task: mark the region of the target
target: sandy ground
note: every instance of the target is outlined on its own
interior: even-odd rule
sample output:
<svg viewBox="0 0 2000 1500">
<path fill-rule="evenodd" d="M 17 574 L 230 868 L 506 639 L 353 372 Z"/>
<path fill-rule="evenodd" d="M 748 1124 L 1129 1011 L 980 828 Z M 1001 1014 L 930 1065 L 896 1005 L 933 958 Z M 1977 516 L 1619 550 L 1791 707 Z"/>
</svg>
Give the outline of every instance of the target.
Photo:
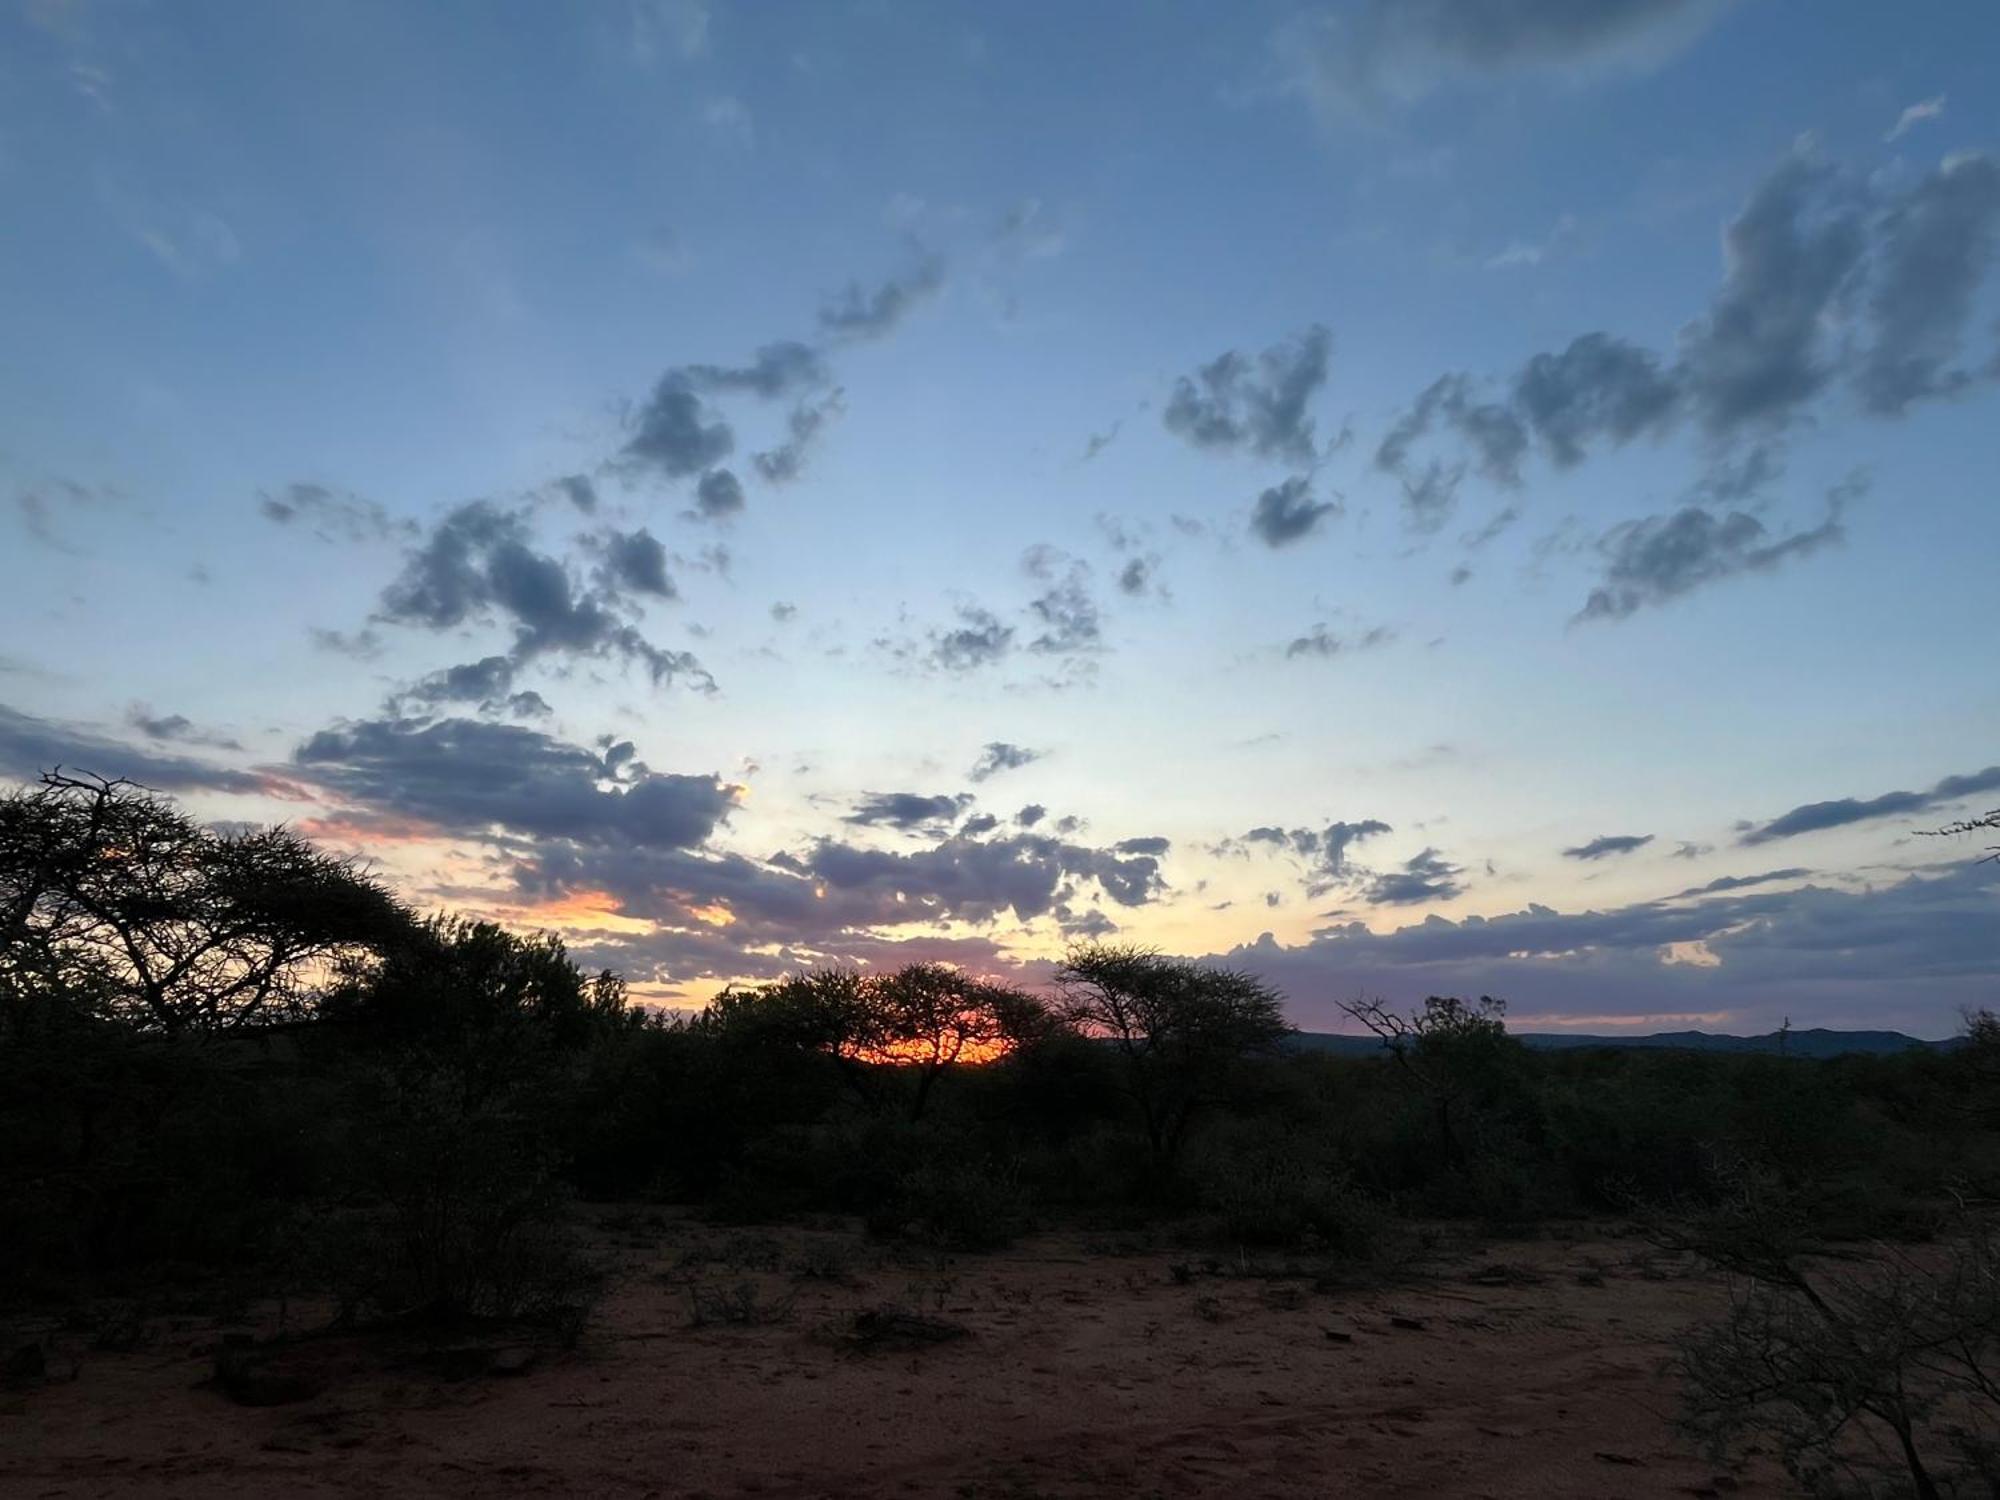
<svg viewBox="0 0 2000 1500">
<path fill-rule="evenodd" d="M 836 1231 L 729 1231 L 653 1215 L 609 1215 L 598 1232 L 618 1275 L 574 1353 L 542 1353 L 525 1373 L 460 1378 L 362 1344 L 320 1339 L 294 1355 L 325 1388 L 308 1400 L 264 1408 L 236 1405 L 211 1380 L 220 1328 L 188 1319 L 154 1321 L 129 1353 L 91 1349 L 88 1333 L 54 1333 L 47 1382 L 0 1393 L 0 1494 L 11 1496 L 599 1495 L 829 1497 L 1387 1496 L 1644 1496 L 1785 1493 L 1769 1472 L 1719 1467 L 1674 1433 L 1675 1380 L 1661 1369 L 1667 1337 L 1720 1303 L 1720 1284 L 1653 1256 L 1638 1240 L 1546 1240 L 1445 1250 L 1397 1284 L 1340 1289 L 1267 1263 L 1205 1265 L 1183 1253 L 1056 1236 L 990 1256 L 895 1255 Z M 927 1347 L 858 1350 L 843 1339 L 857 1312 L 889 1304 L 962 1323 L 965 1337 Z M 707 1304 L 749 1282 L 767 1322 L 694 1322 L 691 1286 Z M 846 1281 L 800 1278 L 804 1266 L 848 1271 Z"/>
</svg>

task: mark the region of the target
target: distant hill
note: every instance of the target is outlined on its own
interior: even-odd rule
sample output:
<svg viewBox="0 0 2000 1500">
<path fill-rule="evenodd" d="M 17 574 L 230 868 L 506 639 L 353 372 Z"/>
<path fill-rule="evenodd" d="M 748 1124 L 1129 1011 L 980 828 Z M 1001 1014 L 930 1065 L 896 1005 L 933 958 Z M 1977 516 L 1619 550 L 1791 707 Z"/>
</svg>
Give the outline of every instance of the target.
<svg viewBox="0 0 2000 1500">
<path fill-rule="evenodd" d="M 1951 1049 L 1959 1040 L 1927 1041 L 1894 1031 L 1849 1031 L 1815 1028 L 1745 1037 L 1696 1031 L 1665 1032 L 1642 1035 L 1606 1035 L 1538 1032 L 1512 1033 L 1528 1047 L 1543 1050 L 1654 1048 L 1714 1052 L 1780 1054 L 1805 1058 L 1824 1058 L 1854 1054 L 1888 1054 L 1914 1049 Z M 1380 1052 L 1383 1044 L 1373 1036 L 1338 1033 L 1299 1032 L 1294 1044 L 1303 1049 L 1335 1052 L 1343 1055 L 1364 1056 Z"/>
</svg>

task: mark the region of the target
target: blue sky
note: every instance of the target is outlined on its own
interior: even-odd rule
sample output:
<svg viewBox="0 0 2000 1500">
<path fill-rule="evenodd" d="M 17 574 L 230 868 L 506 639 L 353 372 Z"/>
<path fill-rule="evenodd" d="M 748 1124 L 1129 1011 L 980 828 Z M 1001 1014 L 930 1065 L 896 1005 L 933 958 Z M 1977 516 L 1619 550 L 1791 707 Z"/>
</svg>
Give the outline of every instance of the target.
<svg viewBox="0 0 2000 1500">
<path fill-rule="evenodd" d="M 1109 936 L 1257 967 L 1312 1026 L 1357 993 L 1497 992 L 1531 1025 L 1889 1024 L 1941 1035 L 1960 1007 L 2000 1000 L 2000 868 L 1918 832 L 2000 804 L 1992 472 L 2000 340 L 2000 14 L 1990 6 L 1531 0 L 1240 6 L 644 3 L 274 5 L 13 0 L 0 16 L 0 327 L 0 776 L 64 763 L 148 780 L 219 820 L 284 819 L 373 861 L 418 900 L 554 926 L 667 1004 L 805 964 L 940 957 L 1033 980 L 1074 939 Z"/>
</svg>

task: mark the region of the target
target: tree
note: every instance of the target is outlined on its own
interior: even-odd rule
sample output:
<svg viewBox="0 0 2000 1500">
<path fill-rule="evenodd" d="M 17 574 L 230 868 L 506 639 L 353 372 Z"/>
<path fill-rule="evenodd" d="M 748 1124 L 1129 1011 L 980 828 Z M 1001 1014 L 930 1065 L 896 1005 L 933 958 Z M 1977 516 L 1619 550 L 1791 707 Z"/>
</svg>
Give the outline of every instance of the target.
<svg viewBox="0 0 2000 1500">
<path fill-rule="evenodd" d="M 1806 1208 L 1770 1174 L 1726 1162 L 1719 1202 L 1684 1226 L 1656 1236 L 1660 1243 L 1700 1254 L 1735 1278 L 1729 1311 L 1718 1323 L 1689 1332 L 1678 1342 L 1677 1365 L 1688 1382 L 1683 1421 L 1719 1451 L 1754 1437 L 1772 1442 L 1788 1471 L 1815 1492 L 1894 1475 L 1922 1500 L 1941 1495 L 1940 1481 L 1995 1479 L 2000 1431 L 2000 1250 L 1987 1223 L 1960 1208 L 1941 1246 L 1920 1258 L 1884 1245 L 1849 1269 L 1814 1260 Z"/>
<path fill-rule="evenodd" d="M 1089 945 L 1072 948 L 1057 975 L 1061 1016 L 1082 1033 L 1108 1042 L 1119 1060 L 1123 1091 L 1139 1111 L 1155 1167 L 1169 1171 L 1178 1160 L 1192 1120 L 1227 1095 L 1228 1084 L 1247 1058 L 1274 1050 L 1291 1033 L 1278 992 L 1249 974 L 1201 965 L 1132 946 Z"/>
<path fill-rule="evenodd" d="M 1472 1006 L 1455 997 L 1430 996 L 1421 1010 L 1406 1018 L 1374 999 L 1343 1003 L 1342 1010 L 1381 1039 L 1404 1077 L 1429 1103 L 1447 1168 L 1462 1168 L 1467 1162 L 1463 1116 L 1472 1099 L 1493 1094 L 1520 1049 L 1504 1030 L 1505 1002 L 1486 995 Z"/>
<path fill-rule="evenodd" d="M 298 1014 L 338 965 L 391 944 L 408 931 L 408 914 L 381 885 L 282 827 L 222 834 L 203 827 L 168 801 L 133 783 L 51 772 L 34 787 L 0 798 L 0 999 L 57 995 L 148 1030 L 171 1035 L 233 1031 Z"/>
</svg>

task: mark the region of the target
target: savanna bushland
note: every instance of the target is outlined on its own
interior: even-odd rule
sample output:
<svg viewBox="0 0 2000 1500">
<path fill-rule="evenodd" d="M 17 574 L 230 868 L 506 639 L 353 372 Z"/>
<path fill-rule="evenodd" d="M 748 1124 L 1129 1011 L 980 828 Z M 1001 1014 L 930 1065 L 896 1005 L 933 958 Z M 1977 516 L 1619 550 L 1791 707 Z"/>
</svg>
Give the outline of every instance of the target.
<svg viewBox="0 0 2000 1500">
<path fill-rule="evenodd" d="M 555 938 L 411 910 L 379 882 L 284 830 L 214 832 L 141 786 L 54 773 L 0 802 L 0 1316 L 72 1310 L 107 1348 L 119 1337 L 91 1308 L 272 1299 L 303 1309 L 281 1336 L 300 1341 L 332 1329 L 446 1344 L 484 1328 L 554 1349 L 577 1344 L 608 1274 L 579 1225 L 582 1204 L 672 1205 L 719 1226 L 845 1222 L 879 1243 L 970 1256 L 1054 1230 L 1174 1247 L 1188 1266 L 1280 1258 L 1336 1285 L 1408 1273 L 1442 1225 L 1504 1240 L 1555 1222 L 1611 1221 L 1728 1279 L 1727 1310 L 1685 1332 L 1672 1354 L 1689 1441 L 1766 1455 L 1800 1486 L 1947 1494 L 1993 1483 L 2000 1398 L 2000 1257 L 1986 1211 L 2000 1189 L 2000 1021 L 1975 1014 L 1955 1046 L 1823 1059 L 1668 1050 L 1530 1050 L 1508 1034 L 1500 1000 L 1450 997 L 1346 1007 L 1383 1045 L 1367 1056 L 1296 1046 L 1282 997 L 1256 978 L 1115 945 L 1073 948 L 1041 991 L 926 963 L 887 972 L 827 968 L 724 994 L 698 1014 L 661 1015 L 630 1004 L 616 975 L 584 973 Z M 218 1354 L 216 1381 L 239 1400 L 282 1401 L 240 1342 Z M 764 1312 L 747 1290 L 691 1289 L 694 1322 L 753 1322 Z M 947 1337 L 949 1325 L 912 1308 L 869 1311 L 851 1333 Z M 8 1367 L 17 1386 L 45 1375 L 39 1344 L 21 1342 Z M 794 1268 L 800 1280 L 844 1275 L 832 1256 Z"/>
</svg>

